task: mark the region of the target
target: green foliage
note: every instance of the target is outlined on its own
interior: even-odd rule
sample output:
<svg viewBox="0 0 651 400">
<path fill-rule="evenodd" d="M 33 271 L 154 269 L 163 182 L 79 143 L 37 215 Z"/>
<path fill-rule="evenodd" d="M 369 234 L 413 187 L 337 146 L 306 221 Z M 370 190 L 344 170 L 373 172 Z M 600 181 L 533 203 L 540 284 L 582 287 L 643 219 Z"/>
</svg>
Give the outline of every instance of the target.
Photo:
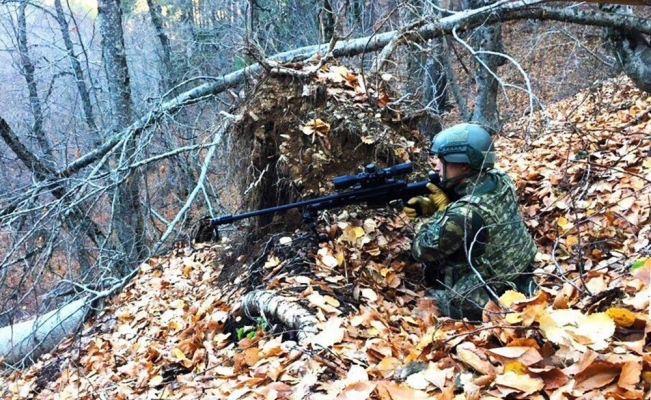
<svg viewBox="0 0 651 400">
<path fill-rule="evenodd" d="M 258 317 L 256 321 L 256 326 L 252 326 L 248 325 L 242 327 L 237 330 L 237 341 L 239 341 L 246 337 L 246 338 L 250 339 L 254 339 L 256 337 L 258 329 L 262 329 L 265 333 L 269 328 L 268 322 L 262 317 Z"/>
<path fill-rule="evenodd" d="M 247 327 L 242 327 L 237 330 L 237 340 L 239 341 L 243 339 L 246 335 L 247 329 Z"/>
<path fill-rule="evenodd" d="M 645 264 L 650 260 L 646 258 L 642 258 L 638 260 L 634 262 L 633 262 L 630 268 L 631 272 L 635 272 L 635 271 L 644 267 L 646 265 Z"/>
<path fill-rule="evenodd" d="M 263 331 L 267 332 L 269 327 L 268 324 L 267 320 L 263 319 L 262 317 L 258 317 L 257 322 L 258 327 L 262 328 Z"/>
</svg>

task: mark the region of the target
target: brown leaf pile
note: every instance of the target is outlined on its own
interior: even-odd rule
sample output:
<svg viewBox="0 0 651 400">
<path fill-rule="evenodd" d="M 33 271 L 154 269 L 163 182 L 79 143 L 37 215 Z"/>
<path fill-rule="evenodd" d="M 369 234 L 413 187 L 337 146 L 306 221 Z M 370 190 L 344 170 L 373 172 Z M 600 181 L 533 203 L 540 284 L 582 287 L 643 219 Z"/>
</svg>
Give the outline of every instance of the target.
<svg viewBox="0 0 651 400">
<path fill-rule="evenodd" d="M 478 325 L 436 317 L 436 309 L 417 280 L 420 267 L 409 257 L 413 228 L 399 216 L 365 215 L 344 210 L 332 220 L 329 232 L 333 240 L 319 245 L 305 257 L 310 266 L 308 273 L 292 274 L 291 261 L 272 251 L 261 267 L 266 287 L 300 303 L 317 316 L 319 332 L 305 347 L 266 331 L 260 326 L 237 343 L 227 329 L 228 318 L 236 309 L 243 290 L 236 282 L 225 288 L 214 284 L 223 267 L 213 261 L 226 245 L 179 251 L 168 257 L 156 258 L 141 266 L 141 274 L 74 340 L 67 341 L 56 352 L 23 371 L 6 371 L 0 379 L 0 394 L 6 398 L 86 398 L 345 399 L 546 399 L 587 398 L 648 399 L 651 386 L 651 265 L 649 254 L 651 179 L 651 123 L 648 115 L 636 122 L 635 118 L 651 106 L 651 99 L 621 79 L 566 100 L 520 124 L 498 143 L 503 167 L 512 174 L 521 190 L 526 217 L 541 250 L 537 260 L 541 289 L 531 298 L 516 292 L 506 292 L 497 304 L 486 305 L 484 324 Z M 315 119 L 308 129 L 310 135 L 327 134 L 326 127 Z M 293 246 L 293 237 L 279 239 L 279 246 Z M 527 127 L 545 127 L 532 132 Z"/>
</svg>

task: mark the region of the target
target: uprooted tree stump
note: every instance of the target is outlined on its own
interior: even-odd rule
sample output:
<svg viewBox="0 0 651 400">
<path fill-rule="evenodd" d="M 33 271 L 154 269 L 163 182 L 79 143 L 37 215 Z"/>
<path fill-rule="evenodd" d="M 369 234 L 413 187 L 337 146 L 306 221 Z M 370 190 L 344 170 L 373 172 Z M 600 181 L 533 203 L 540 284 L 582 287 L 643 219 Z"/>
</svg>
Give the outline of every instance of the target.
<svg viewBox="0 0 651 400">
<path fill-rule="evenodd" d="M 232 143 L 228 155 L 229 182 L 235 182 L 235 193 L 230 194 L 240 199 L 239 211 L 268 208 L 330 193 L 334 190 L 331 182 L 334 177 L 359 173 L 361 167 L 372 162 L 385 166 L 408 161 L 421 162 L 410 153 L 415 142 L 423 140 L 417 131 L 412 130 L 413 122 L 404 123 L 399 112 L 387 106 L 388 88 L 383 91 L 370 88 L 361 75 L 355 74 L 343 67 L 326 67 L 311 79 L 299 79 L 287 76 L 269 76 L 257 88 L 239 114 L 241 118 L 234 126 Z M 301 212 L 289 212 L 279 216 L 260 217 L 250 223 L 244 243 L 248 243 L 272 231 L 293 230 L 302 224 Z"/>
</svg>

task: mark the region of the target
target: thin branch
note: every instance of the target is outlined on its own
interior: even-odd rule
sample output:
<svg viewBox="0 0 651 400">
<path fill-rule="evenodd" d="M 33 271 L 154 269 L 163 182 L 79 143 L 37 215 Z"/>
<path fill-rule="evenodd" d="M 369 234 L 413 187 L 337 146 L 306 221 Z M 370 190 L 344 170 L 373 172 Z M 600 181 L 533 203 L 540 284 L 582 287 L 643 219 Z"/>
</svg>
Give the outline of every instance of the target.
<svg viewBox="0 0 651 400">
<path fill-rule="evenodd" d="M 221 141 L 226 130 L 230 125 L 227 121 L 217 131 L 211 144 L 203 164 L 199 178 L 195 187 L 188 197 L 185 203 L 174 219 L 169 225 L 166 231 L 155 245 L 154 245 L 152 253 L 155 254 L 159 251 L 163 244 L 172 233 L 176 226 L 185 216 L 194 202 L 198 194 L 203 191 L 205 181 L 206 181 L 210 164 L 215 153 L 217 146 Z"/>
</svg>

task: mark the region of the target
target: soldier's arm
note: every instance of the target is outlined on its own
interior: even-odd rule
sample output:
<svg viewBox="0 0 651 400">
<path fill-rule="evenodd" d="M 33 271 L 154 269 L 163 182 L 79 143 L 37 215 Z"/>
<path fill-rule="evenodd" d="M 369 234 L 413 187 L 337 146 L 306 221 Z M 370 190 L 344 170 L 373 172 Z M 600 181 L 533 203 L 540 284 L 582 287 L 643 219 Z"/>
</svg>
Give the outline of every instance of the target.
<svg viewBox="0 0 651 400">
<path fill-rule="evenodd" d="M 482 218 L 475 212 L 464 208 L 456 210 L 447 210 L 445 216 L 435 215 L 430 222 L 424 224 L 414 239 L 412 250 L 413 256 L 418 260 L 424 262 L 432 262 L 436 263 L 451 257 L 465 257 L 465 253 L 464 242 L 468 247 L 472 241 L 484 225 Z M 478 248 L 475 250 L 473 245 L 473 250 L 478 251 L 482 250 Z"/>
</svg>

